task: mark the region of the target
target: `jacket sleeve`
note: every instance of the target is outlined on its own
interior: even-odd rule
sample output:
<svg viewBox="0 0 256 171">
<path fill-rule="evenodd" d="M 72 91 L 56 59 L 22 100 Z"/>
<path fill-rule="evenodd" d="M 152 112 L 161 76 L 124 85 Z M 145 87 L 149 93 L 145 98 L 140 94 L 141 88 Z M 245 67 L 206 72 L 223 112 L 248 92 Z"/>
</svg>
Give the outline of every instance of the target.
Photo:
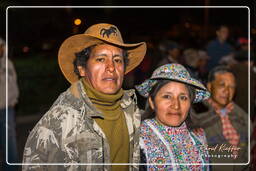
<svg viewBox="0 0 256 171">
<path fill-rule="evenodd" d="M 30 133 L 27 140 L 24 150 L 23 158 L 23 162 L 25 165 L 23 165 L 22 169 L 23 171 L 36 170 L 49 170 L 54 166 L 41 165 L 44 163 L 64 163 L 63 159 L 64 158 L 60 156 L 63 156 L 62 151 L 60 145 L 60 140 L 59 125 L 60 123 L 57 122 L 57 118 L 52 117 L 55 115 L 49 115 L 57 111 L 61 112 L 59 108 L 53 108 L 45 114 L 45 115 L 37 124 Z M 35 165 L 27 165 L 29 163 Z"/>
</svg>

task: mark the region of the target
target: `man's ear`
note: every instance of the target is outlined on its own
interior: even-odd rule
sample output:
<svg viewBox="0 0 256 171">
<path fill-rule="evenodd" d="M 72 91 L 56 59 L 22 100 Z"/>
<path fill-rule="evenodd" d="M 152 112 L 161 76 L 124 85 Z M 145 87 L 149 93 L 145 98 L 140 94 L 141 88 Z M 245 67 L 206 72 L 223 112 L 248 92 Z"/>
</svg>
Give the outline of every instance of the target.
<svg viewBox="0 0 256 171">
<path fill-rule="evenodd" d="M 153 102 L 151 97 L 149 97 L 148 100 L 150 106 L 154 111 L 155 109 L 154 102 Z"/>
<path fill-rule="evenodd" d="M 210 93 L 212 88 L 212 84 L 213 83 L 209 82 L 208 81 L 207 86 L 208 91 L 210 91 Z"/>
<path fill-rule="evenodd" d="M 219 30 L 216 30 L 216 34 L 218 37 L 219 33 Z"/>
<path fill-rule="evenodd" d="M 80 76 L 83 77 L 86 75 L 85 68 L 81 66 L 77 66 Z"/>
</svg>

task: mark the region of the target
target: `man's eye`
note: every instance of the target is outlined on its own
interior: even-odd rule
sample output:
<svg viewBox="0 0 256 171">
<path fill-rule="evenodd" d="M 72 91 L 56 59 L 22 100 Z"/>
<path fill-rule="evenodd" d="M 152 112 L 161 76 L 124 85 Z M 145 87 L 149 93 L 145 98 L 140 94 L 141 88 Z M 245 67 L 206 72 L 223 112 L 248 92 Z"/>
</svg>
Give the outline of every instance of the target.
<svg viewBox="0 0 256 171">
<path fill-rule="evenodd" d="M 120 58 L 116 58 L 113 60 L 117 63 L 123 63 L 123 60 Z"/>
<path fill-rule="evenodd" d="M 166 99 L 171 99 L 171 96 L 169 95 L 163 95 L 162 97 Z"/>
<path fill-rule="evenodd" d="M 100 62 L 104 62 L 106 60 L 103 58 L 96 58 L 96 61 Z"/>
<path fill-rule="evenodd" d="M 237 88 L 233 85 L 229 87 L 232 89 L 233 89 Z"/>
<path fill-rule="evenodd" d="M 225 85 L 225 83 L 220 83 L 219 85 L 220 87 L 224 87 Z"/>
</svg>

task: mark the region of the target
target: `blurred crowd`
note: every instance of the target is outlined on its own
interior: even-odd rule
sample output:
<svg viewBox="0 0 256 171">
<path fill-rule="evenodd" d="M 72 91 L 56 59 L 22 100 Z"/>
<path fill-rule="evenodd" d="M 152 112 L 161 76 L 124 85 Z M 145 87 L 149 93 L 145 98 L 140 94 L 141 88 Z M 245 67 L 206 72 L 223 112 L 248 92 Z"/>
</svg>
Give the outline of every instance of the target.
<svg viewBox="0 0 256 171">
<path fill-rule="evenodd" d="M 236 75 L 236 91 L 234 101 L 248 113 L 248 87 L 249 69 L 250 67 L 251 101 L 250 107 L 252 112 L 255 105 L 255 100 L 252 99 L 255 97 L 255 85 L 253 85 L 255 78 L 254 76 L 256 71 L 255 62 L 255 45 L 249 41 L 248 37 L 239 37 L 233 43 L 229 43 L 230 36 L 229 31 L 230 33 L 229 27 L 225 25 L 220 25 L 216 30 L 216 38 L 201 46 L 196 48 L 193 44 L 189 45 L 185 45 L 182 43 L 167 38 L 153 43 L 149 40 L 147 43 L 147 54 L 139 67 L 127 75 L 126 76 L 124 87 L 131 88 L 146 79 L 149 78 L 153 71 L 160 66 L 169 63 L 178 63 L 184 65 L 189 71 L 191 75 L 206 84 L 209 71 L 213 68 L 220 65 L 229 67 Z M 251 111 L 251 119 L 254 120 L 254 115 Z M 250 45 L 250 53 L 249 50 L 249 43 Z"/>
</svg>

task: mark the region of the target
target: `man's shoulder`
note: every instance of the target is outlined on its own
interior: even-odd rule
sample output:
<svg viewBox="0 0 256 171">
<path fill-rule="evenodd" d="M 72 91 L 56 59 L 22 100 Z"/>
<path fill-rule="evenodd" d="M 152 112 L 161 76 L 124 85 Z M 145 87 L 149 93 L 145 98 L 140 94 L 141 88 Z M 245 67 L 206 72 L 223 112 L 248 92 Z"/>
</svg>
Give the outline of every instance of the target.
<svg viewBox="0 0 256 171">
<path fill-rule="evenodd" d="M 124 95 L 128 96 L 126 97 L 131 97 L 135 95 L 136 97 L 135 89 L 127 89 L 129 90 L 124 90 Z"/>
<path fill-rule="evenodd" d="M 151 126 L 153 126 L 155 121 L 153 120 L 155 119 L 147 119 L 143 121 L 142 120 L 140 127 L 140 131 L 141 137 L 140 135 L 141 139 L 150 139 L 150 138 L 153 134 L 154 131 Z"/>
<path fill-rule="evenodd" d="M 68 107 L 72 108 L 76 110 L 81 110 L 81 107 L 84 106 L 85 100 L 82 99 L 81 93 L 79 89 L 78 88 L 78 83 L 74 83 L 76 84 L 72 84 L 65 92 L 61 93 L 57 99 L 56 99 L 51 108 L 55 106 L 61 106 L 64 110 L 67 106 Z"/>
<path fill-rule="evenodd" d="M 195 117 L 201 118 L 202 117 L 208 117 L 209 114 L 210 116 L 213 110 L 211 106 L 205 101 L 203 102 L 202 102 L 194 104 L 193 105 L 192 107 L 194 112 L 193 111 L 193 115 L 197 115 Z"/>
<path fill-rule="evenodd" d="M 73 96 L 69 87 L 65 92 L 61 93 L 50 108 L 43 116 L 39 121 L 36 126 L 35 128 L 39 126 L 43 126 L 51 129 L 57 129 L 62 126 L 60 125 L 63 121 L 64 123 L 66 119 L 67 120 L 74 122 L 75 121 L 79 121 L 76 119 L 81 119 L 81 115 L 80 111 L 83 110 L 80 108 L 84 105 L 83 104 L 82 100 Z"/>
<path fill-rule="evenodd" d="M 51 130 L 55 132 L 59 130 L 63 130 L 61 129 L 68 126 L 74 126 L 75 124 L 75 122 L 77 122 L 82 119 L 80 112 L 71 106 L 65 105 L 58 103 L 60 104 L 56 104 L 49 109 L 43 116 L 39 121 L 34 128 L 36 130 L 40 128 L 40 127 L 44 127 Z"/>
<path fill-rule="evenodd" d="M 83 122 L 86 117 L 84 117 L 80 110 L 77 109 L 73 104 L 69 102 L 64 102 L 67 100 L 73 99 L 70 97 L 69 98 L 70 94 L 69 88 L 68 90 L 62 93 L 57 99 L 52 106 L 43 116 L 37 123 L 30 133 L 29 137 L 28 138 L 27 145 L 28 147 L 31 142 L 33 145 L 33 141 L 35 141 L 40 142 L 45 140 L 39 137 L 43 137 L 47 139 L 53 140 L 55 140 L 51 142 L 58 147 L 60 146 L 56 143 L 62 138 L 65 138 L 68 134 L 66 133 L 68 133 Z"/>
<path fill-rule="evenodd" d="M 128 90 L 124 90 L 124 94 L 121 100 L 121 106 L 124 108 L 126 108 L 131 105 L 137 105 L 137 97 L 134 89 L 130 89 Z"/>
<path fill-rule="evenodd" d="M 233 118 L 240 122 L 247 122 L 248 120 L 249 115 L 240 107 L 235 103 L 233 101 L 234 107 L 233 112 L 235 114 L 230 117 L 234 116 L 232 117 L 235 117 Z"/>
<path fill-rule="evenodd" d="M 234 106 L 234 107 L 233 111 L 239 115 L 239 114 L 242 115 L 247 115 L 247 113 L 239 106 L 237 106 L 239 105 L 233 102 Z"/>
<path fill-rule="evenodd" d="M 215 113 L 212 107 L 205 101 L 195 108 L 195 106 L 193 106 L 193 109 L 191 113 L 191 118 L 193 122 L 195 125 L 199 125 L 200 127 L 205 128 L 209 127 L 216 123 L 218 121 L 218 117 Z"/>
</svg>

